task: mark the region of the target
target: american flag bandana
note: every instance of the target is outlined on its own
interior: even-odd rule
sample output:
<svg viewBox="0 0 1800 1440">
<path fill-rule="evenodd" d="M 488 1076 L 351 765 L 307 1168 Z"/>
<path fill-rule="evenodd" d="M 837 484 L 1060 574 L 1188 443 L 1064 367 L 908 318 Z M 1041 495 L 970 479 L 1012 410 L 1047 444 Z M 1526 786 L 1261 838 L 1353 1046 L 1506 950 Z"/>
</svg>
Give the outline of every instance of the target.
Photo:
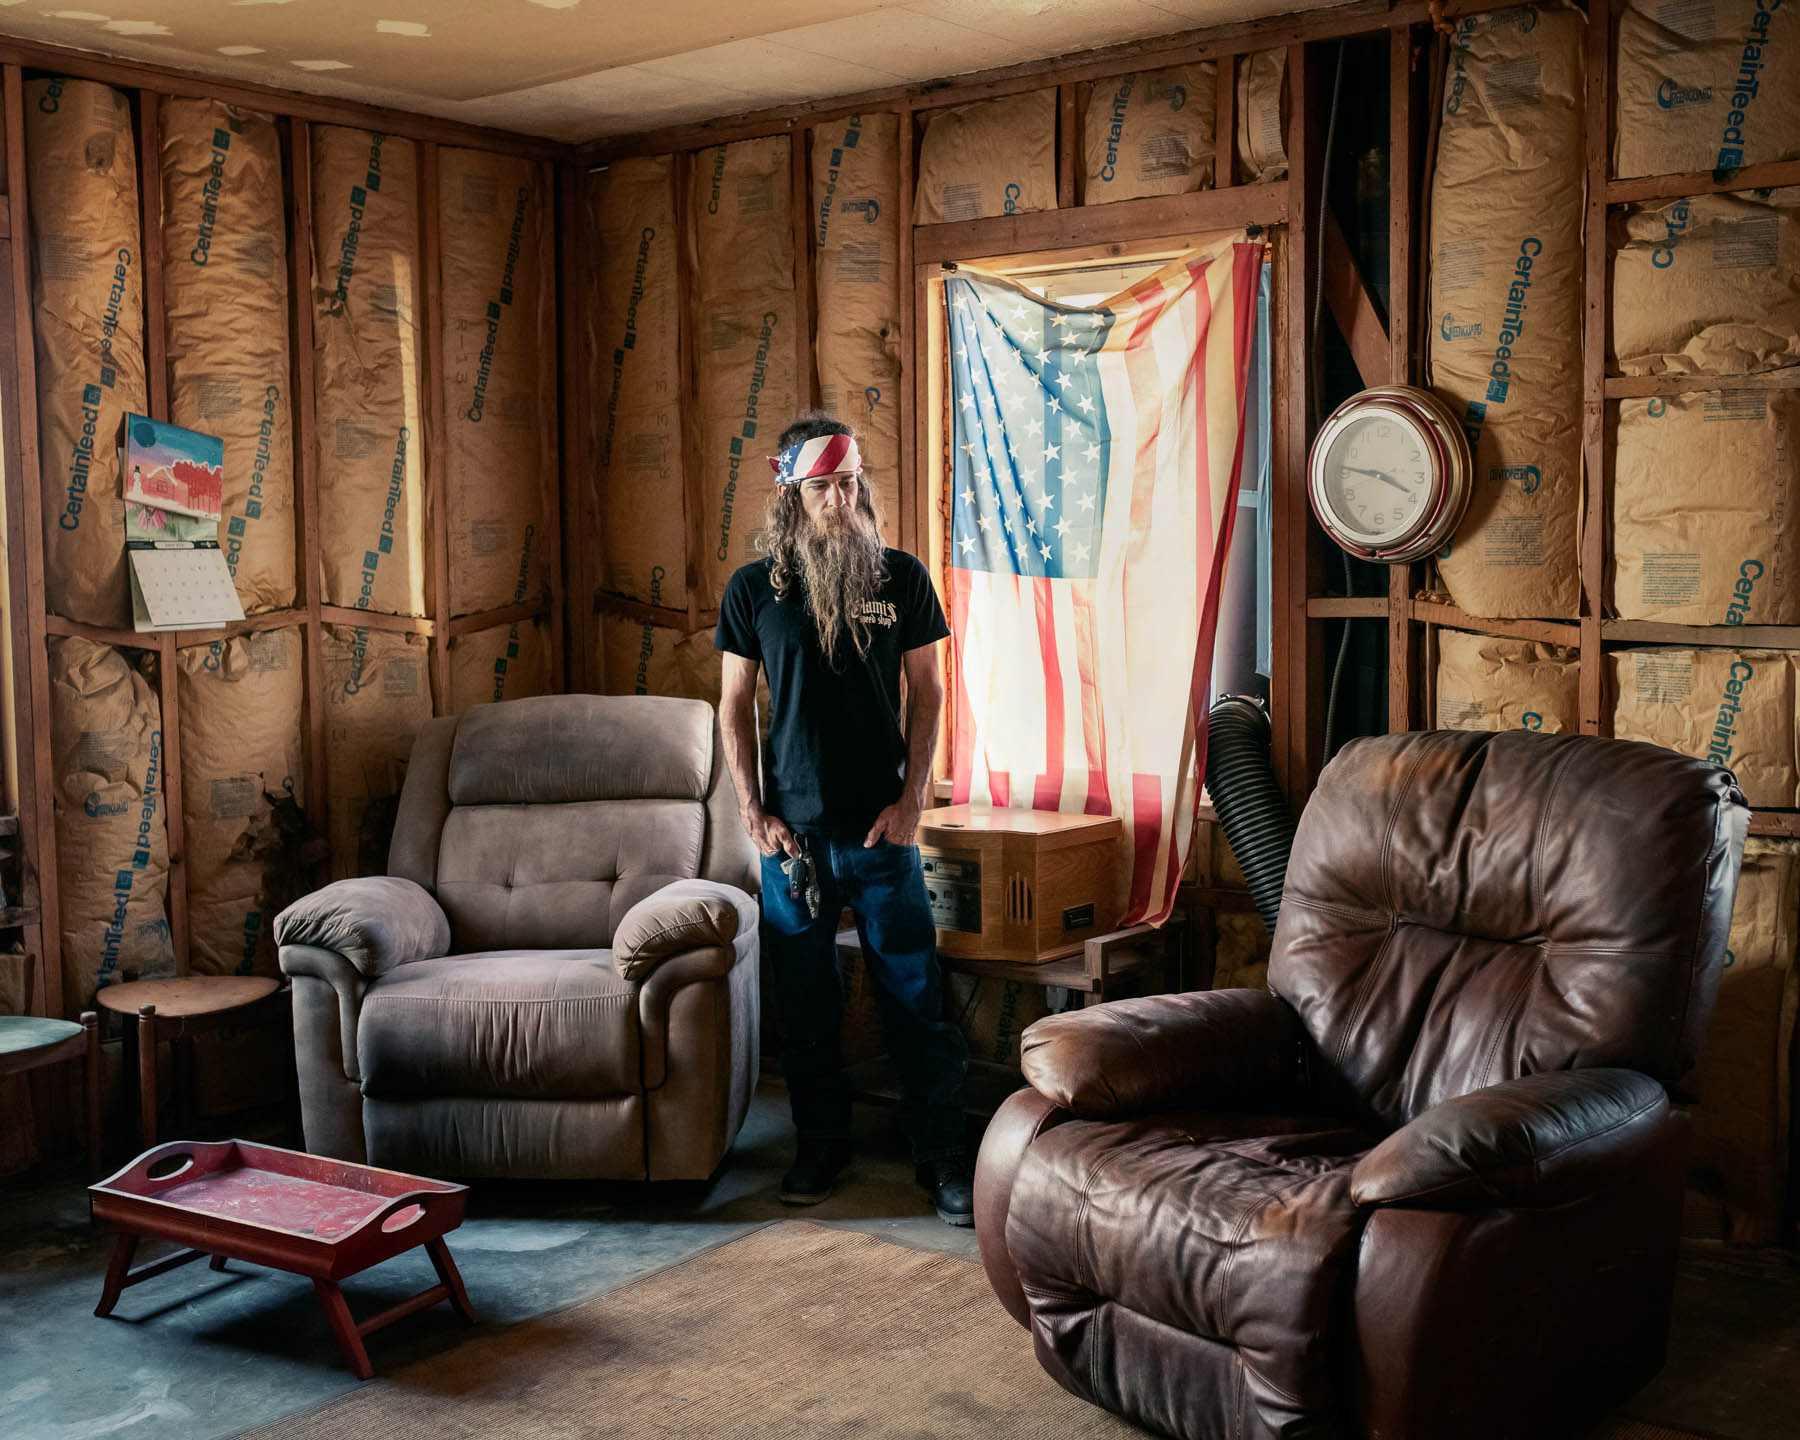
<svg viewBox="0 0 1800 1440">
<path fill-rule="evenodd" d="M 798 442 L 768 460 L 779 485 L 796 484 L 806 479 L 843 472 L 861 473 L 860 453 L 853 437 L 845 434 L 831 434 Z"/>
</svg>

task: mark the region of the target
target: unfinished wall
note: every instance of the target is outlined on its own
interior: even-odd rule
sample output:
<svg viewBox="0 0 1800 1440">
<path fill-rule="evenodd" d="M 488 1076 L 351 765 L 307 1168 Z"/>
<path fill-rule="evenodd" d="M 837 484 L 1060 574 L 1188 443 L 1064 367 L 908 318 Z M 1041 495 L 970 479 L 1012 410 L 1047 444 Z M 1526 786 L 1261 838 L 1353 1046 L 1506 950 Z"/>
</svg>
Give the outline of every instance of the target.
<svg viewBox="0 0 1800 1440">
<path fill-rule="evenodd" d="M 1210 187 L 1214 181 L 1217 65 L 1211 61 L 1152 72 L 1140 72 L 1082 86 L 1081 203 L 1090 205 L 1141 197 L 1184 193 Z"/>
<path fill-rule="evenodd" d="M 1792 5 L 1760 0 L 1690 0 L 1627 0 L 1615 14 L 1616 38 L 1614 173 L 1620 178 L 1729 169 L 1800 156 L 1800 19 Z"/>
<path fill-rule="evenodd" d="M 1280 49 L 1244 55 L 1238 60 L 1236 105 L 1237 121 L 1236 145 L 1241 183 L 1268 183 L 1287 176 L 1285 140 L 1286 84 L 1286 50 Z"/>
<path fill-rule="evenodd" d="M 696 155 L 690 211 L 698 321 L 694 342 L 702 488 L 699 582 L 702 607 L 715 608 L 731 573 L 755 556 L 772 475 L 766 457 L 773 455 L 780 431 L 799 407 L 804 392 L 798 372 L 792 182 L 788 136 L 717 146 Z"/>
<path fill-rule="evenodd" d="M 1215 929 L 1213 989 L 1240 988 L 1266 990 L 1272 938 L 1260 915 L 1252 911 L 1221 911 L 1213 916 Z"/>
<path fill-rule="evenodd" d="M 1746 846 L 1717 1001 L 1698 1068 L 1700 1102 L 1695 1111 L 1686 1224 L 1690 1232 L 1743 1244 L 1768 1244 L 1782 1240 L 1787 1196 L 1792 1081 L 1790 1066 L 1799 986 L 1795 975 L 1796 909 L 1800 902 L 1800 848 L 1790 841 L 1752 840 Z"/>
<path fill-rule="evenodd" d="M 540 617 L 454 636 L 449 643 L 449 673 L 453 713 L 460 713 L 473 704 L 524 698 L 552 693 L 552 642 L 548 617 Z"/>
<path fill-rule="evenodd" d="M 1000 99 L 981 101 L 933 112 L 927 117 L 919 152 L 914 224 L 922 225 L 1057 208 L 1057 91 L 1053 88 Z"/>
<path fill-rule="evenodd" d="M 1619 371 L 1631 375 L 1685 372 L 1730 374 L 1754 372 L 1800 362 L 1800 186 L 1780 190 L 1704 195 L 1613 212 L 1608 221 L 1613 247 L 1610 348 Z"/>
<path fill-rule="evenodd" d="M 312 130 L 313 272 L 315 395 L 323 600 L 329 605 L 417 616 L 427 614 L 426 557 L 429 529 L 424 497 L 417 154 L 414 142 L 345 127 L 319 126 Z"/>
<path fill-rule="evenodd" d="M 330 878 L 384 873 L 397 800 L 416 733 L 433 712 L 427 665 L 428 641 L 422 636 L 357 627 L 323 626 L 329 800 Z"/>
<path fill-rule="evenodd" d="M 1794 807 L 1800 798 L 1800 776 L 1796 769 L 1794 668 L 1786 652 L 1648 647 L 1610 653 L 1607 658 L 1614 699 L 1614 733 L 1617 738 L 1647 741 L 1731 768 L 1752 807 Z"/>
<path fill-rule="evenodd" d="M 551 441 L 556 375 L 555 334 L 543 265 L 552 206 L 543 168 L 529 159 L 444 147 L 438 151 L 439 234 L 446 429 L 442 468 L 448 517 L 450 611 L 457 615 L 549 600 L 552 552 L 557 533 Z"/>
<path fill-rule="evenodd" d="M 1441 629 L 1437 631 L 1438 661 L 1435 682 L 1437 728 L 1492 731 L 1521 729 L 1580 734 L 1578 651 L 1568 647 Z"/>
<path fill-rule="evenodd" d="M 617 160 L 589 181 L 587 215 L 594 246 L 597 290 L 590 341 L 598 381 L 587 415 L 595 491 L 592 500 L 599 530 L 598 588 L 636 600 L 683 610 L 687 607 L 687 517 L 683 480 L 682 410 L 684 394 L 679 341 L 678 247 L 673 156 Z"/>
<path fill-rule="evenodd" d="M 168 849 L 163 809 L 163 739 L 156 691 L 121 651 L 78 637 L 52 637 L 48 643 L 51 730 L 64 1014 L 73 1016 L 90 1007 L 98 987 L 173 974 L 175 964 L 166 912 Z"/>
<path fill-rule="evenodd" d="M 311 888 L 301 860 L 300 798 L 304 793 L 301 752 L 305 686 L 301 633 L 295 627 L 262 631 L 179 651 L 181 782 L 191 972 L 211 974 L 278 974 L 271 921 L 286 904 Z"/>
<path fill-rule="evenodd" d="M 24 96 L 26 169 L 30 205 L 40 486 L 42 491 L 45 604 L 54 613 L 96 625 L 130 628 L 131 616 L 125 568 L 124 515 L 117 450 L 123 414 L 148 412 L 143 341 L 142 272 L 137 161 L 129 100 L 123 93 L 93 82 L 58 78 L 27 82 Z"/>
<path fill-rule="evenodd" d="M 1473 494 L 1466 517 L 1437 564 L 1455 602 L 1471 615 L 1489 617 L 1566 616 L 1575 614 L 1579 592 L 1577 532 L 1581 468 L 1585 20 L 1578 12 L 1521 8 L 1458 20 L 1452 41 L 1430 204 L 1430 274 L 1428 382 L 1460 416 L 1476 459 Z"/>
<path fill-rule="evenodd" d="M 293 606 L 296 596 L 295 498 L 290 381 L 288 260 L 280 136 L 273 117 L 210 101 L 175 98 L 162 106 L 163 251 L 169 420 L 176 425 L 220 437 L 224 446 L 224 486 L 219 541 L 246 613 Z"/>
<path fill-rule="evenodd" d="M 1795 442 L 1800 400 L 1793 392 L 1739 390 L 1702 392 L 1620 401 L 1612 495 L 1612 604 L 1620 618 L 1683 624 L 1793 624 L 1800 621 L 1800 450 Z"/>
<path fill-rule="evenodd" d="M 816 302 L 814 351 L 821 407 L 851 425 L 858 434 L 864 469 L 890 541 L 898 536 L 900 489 L 901 289 L 899 279 L 899 117 L 891 113 L 852 117 L 811 131 L 810 225 Z"/>
</svg>

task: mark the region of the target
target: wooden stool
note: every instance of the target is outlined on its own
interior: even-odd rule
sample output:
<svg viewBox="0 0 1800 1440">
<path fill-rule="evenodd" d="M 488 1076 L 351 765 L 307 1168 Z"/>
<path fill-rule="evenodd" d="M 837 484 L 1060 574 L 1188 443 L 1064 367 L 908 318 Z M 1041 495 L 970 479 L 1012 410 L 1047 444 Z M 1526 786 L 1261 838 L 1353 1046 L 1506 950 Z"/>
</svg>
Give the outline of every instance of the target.
<svg viewBox="0 0 1800 1440">
<path fill-rule="evenodd" d="M 80 1023 L 35 1016 L 0 1016 L 0 1079 L 66 1060 L 84 1059 L 87 1163 L 90 1180 L 100 1174 L 100 1059 L 97 1012 L 83 1012 Z"/>
<path fill-rule="evenodd" d="M 156 1068 L 158 1044 L 163 1040 L 178 1042 L 244 1017 L 241 1012 L 274 995 L 281 986 L 271 977 L 218 975 L 130 982 L 99 989 L 97 1003 L 123 1016 L 136 1016 L 136 1026 L 125 1026 L 128 1063 L 133 1043 L 137 1050 L 140 1140 L 146 1149 L 156 1143 L 158 1089 Z"/>
</svg>

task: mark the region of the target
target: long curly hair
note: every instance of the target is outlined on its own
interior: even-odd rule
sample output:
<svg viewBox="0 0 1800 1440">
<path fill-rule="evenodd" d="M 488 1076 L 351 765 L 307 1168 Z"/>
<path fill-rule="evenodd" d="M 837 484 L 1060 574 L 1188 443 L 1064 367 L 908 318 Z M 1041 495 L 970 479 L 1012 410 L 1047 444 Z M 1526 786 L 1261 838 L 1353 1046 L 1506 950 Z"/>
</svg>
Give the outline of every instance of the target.
<svg viewBox="0 0 1800 1440">
<path fill-rule="evenodd" d="M 798 485 L 777 485 L 768 503 L 765 542 L 771 561 L 771 583 L 779 603 L 797 595 L 804 600 L 814 621 L 825 658 L 835 668 L 843 639 L 848 636 L 860 657 L 869 647 L 869 626 L 862 616 L 863 602 L 873 599 L 887 579 L 879 514 L 865 473 L 851 521 L 836 533 L 816 524 L 806 513 Z M 800 416 L 781 433 L 779 451 L 803 441 L 833 434 L 854 435 L 852 428 L 820 410 Z"/>
</svg>

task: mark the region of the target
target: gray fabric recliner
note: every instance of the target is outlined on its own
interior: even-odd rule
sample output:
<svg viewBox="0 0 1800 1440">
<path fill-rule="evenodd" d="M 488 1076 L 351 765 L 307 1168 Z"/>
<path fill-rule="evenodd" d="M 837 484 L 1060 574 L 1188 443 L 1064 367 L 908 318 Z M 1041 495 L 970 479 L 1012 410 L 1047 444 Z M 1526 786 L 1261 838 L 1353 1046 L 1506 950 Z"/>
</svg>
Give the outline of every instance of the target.
<svg viewBox="0 0 1800 1440">
<path fill-rule="evenodd" d="M 741 824 L 713 709 L 699 700 L 568 695 L 486 704 L 426 724 L 414 745 L 384 877 L 336 882 L 300 900 L 275 920 L 282 970 L 291 978 L 305 1145 L 311 1152 L 426 1174 L 550 1178 L 704 1179 L 717 1167 L 742 1125 L 759 1065 L 757 855 Z"/>
</svg>

